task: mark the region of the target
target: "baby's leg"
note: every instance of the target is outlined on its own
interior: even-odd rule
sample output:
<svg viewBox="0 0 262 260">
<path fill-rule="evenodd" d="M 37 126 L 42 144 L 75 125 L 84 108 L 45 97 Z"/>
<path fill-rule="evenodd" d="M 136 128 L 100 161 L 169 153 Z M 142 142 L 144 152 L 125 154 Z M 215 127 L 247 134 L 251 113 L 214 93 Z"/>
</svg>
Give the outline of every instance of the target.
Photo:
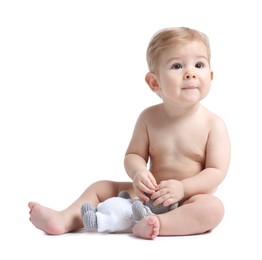
<svg viewBox="0 0 262 260">
<path fill-rule="evenodd" d="M 160 227 L 160 223 L 158 217 L 155 215 L 152 215 L 145 217 L 136 224 L 135 225 L 132 230 L 134 235 L 138 237 L 146 239 L 150 239 L 152 240 L 156 238 L 159 234 Z"/>
<path fill-rule="evenodd" d="M 36 228 L 42 230 L 48 234 L 57 235 L 61 234 L 65 232 L 65 228 L 63 224 L 64 220 L 62 214 L 56 211 L 46 207 L 34 202 L 29 202 L 28 205 L 30 210 L 29 215 L 30 213 L 30 220 Z"/>
<path fill-rule="evenodd" d="M 157 236 L 166 236 L 189 235 L 200 234 L 204 233 L 213 229 L 220 223 L 223 218 L 224 212 L 224 208 L 220 200 L 214 196 L 206 194 L 196 195 L 192 197 L 186 201 L 179 207 L 166 213 L 155 216 L 150 216 L 146 217 L 140 221 L 134 226 L 133 230 L 133 234 L 136 236 L 147 239 L 153 239 Z"/>
<path fill-rule="evenodd" d="M 219 199 L 214 196 L 210 194 L 203 194 L 199 195 L 195 195 L 186 201 L 179 207 L 165 214 L 158 215 L 160 222 L 160 228 L 159 235 L 162 236 L 186 235 L 190 235 L 201 234 L 210 231 L 216 227 L 220 223 L 223 218 L 224 214 L 224 208 L 222 203 Z"/>
<path fill-rule="evenodd" d="M 110 181 L 98 181 L 91 185 L 84 191 L 80 197 L 67 208 L 61 211 L 57 211 L 43 206 L 35 202 L 31 202 L 28 204 L 30 211 L 30 220 L 35 227 L 43 231 L 48 234 L 54 235 L 58 235 L 79 230 L 83 228 L 83 223 L 81 213 L 81 208 L 83 204 L 87 202 L 91 204 L 96 207 L 98 203 L 103 201 L 111 197 L 117 196 L 121 190 L 127 190 L 131 194 L 133 193 L 132 188 L 132 184 L 127 182 L 123 183 L 114 182 Z"/>
</svg>

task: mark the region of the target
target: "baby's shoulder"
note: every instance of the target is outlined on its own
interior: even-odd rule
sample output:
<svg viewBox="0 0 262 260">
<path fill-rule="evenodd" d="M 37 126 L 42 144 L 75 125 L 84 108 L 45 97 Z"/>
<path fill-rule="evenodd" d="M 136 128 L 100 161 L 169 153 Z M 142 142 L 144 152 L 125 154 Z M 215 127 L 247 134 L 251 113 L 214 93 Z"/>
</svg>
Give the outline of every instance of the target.
<svg viewBox="0 0 262 260">
<path fill-rule="evenodd" d="M 161 115 L 162 112 L 161 111 L 162 104 L 158 104 L 145 108 L 140 114 L 138 120 L 141 123 L 143 123 L 147 125 L 158 122 L 162 116 Z"/>
<path fill-rule="evenodd" d="M 144 109 L 141 113 L 142 116 L 148 116 L 155 115 L 159 113 L 160 113 L 162 105 L 163 104 L 157 104 L 152 106 L 151 106 Z"/>
<path fill-rule="evenodd" d="M 205 108 L 203 108 L 204 116 L 204 120 L 208 123 L 211 128 L 226 128 L 226 126 L 225 122 L 222 117 L 221 117 L 213 112 L 212 112 L 209 110 Z"/>
</svg>

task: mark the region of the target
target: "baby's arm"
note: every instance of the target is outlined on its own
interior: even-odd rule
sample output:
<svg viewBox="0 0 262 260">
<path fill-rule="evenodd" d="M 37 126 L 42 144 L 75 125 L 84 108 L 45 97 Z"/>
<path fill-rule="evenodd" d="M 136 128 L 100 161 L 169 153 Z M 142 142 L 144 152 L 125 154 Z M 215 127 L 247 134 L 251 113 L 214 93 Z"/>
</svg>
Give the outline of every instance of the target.
<svg viewBox="0 0 262 260">
<path fill-rule="evenodd" d="M 136 194 L 142 201 L 147 202 L 150 200 L 146 194 L 150 194 L 154 193 L 155 190 L 157 185 L 154 177 L 150 171 L 146 169 L 146 161 L 140 156 L 136 154 L 132 153 L 125 155 L 125 166 L 127 174 L 130 176 L 133 181 L 133 186 Z"/>
<path fill-rule="evenodd" d="M 211 124 L 210 131 L 206 147 L 206 160 L 204 169 L 198 174 L 191 178 L 186 179 L 182 181 L 184 188 L 184 197 L 188 198 L 196 194 L 203 193 L 209 193 L 214 191 L 217 187 L 224 179 L 227 173 L 230 161 L 230 139 L 228 134 L 227 129 L 223 121 L 219 118 L 214 118 Z"/>
<path fill-rule="evenodd" d="M 157 185 L 154 177 L 151 172 L 147 168 L 148 156 L 148 149 L 149 143 L 147 131 L 146 120 L 146 113 L 142 112 L 138 119 L 130 142 L 128 148 L 126 152 L 124 163 L 125 169 L 128 175 L 133 181 L 133 186 L 135 190 L 137 196 L 143 201 L 147 201 L 150 199 L 144 193 L 151 194 L 155 191 Z"/>
</svg>

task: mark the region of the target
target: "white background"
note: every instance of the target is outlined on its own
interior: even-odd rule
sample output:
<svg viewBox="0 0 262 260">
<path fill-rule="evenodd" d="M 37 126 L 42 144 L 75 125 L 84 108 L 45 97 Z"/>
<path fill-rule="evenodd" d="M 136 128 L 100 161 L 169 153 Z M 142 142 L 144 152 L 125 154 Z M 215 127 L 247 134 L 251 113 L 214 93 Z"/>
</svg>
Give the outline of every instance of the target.
<svg viewBox="0 0 262 260">
<path fill-rule="evenodd" d="M 261 147 L 262 143 L 261 132 L 262 45 L 261 30 L 262 21 L 259 1 L 173 1 L 164 0 L 124 1 L 118 0 L 82 1 L 16 1 L 0 1 L 0 200 L 1 206 L 0 229 L 2 240 L 0 259 L 14 259 L 15 255 L 24 259 L 87 258 L 96 256 L 107 257 L 167 257 L 186 259 L 219 259 L 226 257 L 245 257 L 249 259 L 261 259 L 262 254 L 259 241 L 261 233 Z M 32 200 L 59 210 L 69 205 L 94 181 L 100 179 L 129 180 L 123 169 L 123 157 L 131 136 L 136 119 L 142 109 L 161 101 L 149 89 L 143 79 L 147 70 L 145 55 L 147 45 L 152 35 L 159 29 L 175 26 L 187 26 L 203 31 L 208 35 L 211 43 L 214 78 L 210 94 L 202 103 L 222 117 L 228 126 L 232 143 L 232 162 L 227 178 L 221 186 L 218 193 L 225 203 L 226 215 L 219 227 L 210 234 L 201 236 L 158 238 L 154 241 L 139 240 L 127 235 L 111 235 L 78 233 L 61 236 L 47 236 L 33 227 L 29 220 L 27 203 Z"/>
</svg>

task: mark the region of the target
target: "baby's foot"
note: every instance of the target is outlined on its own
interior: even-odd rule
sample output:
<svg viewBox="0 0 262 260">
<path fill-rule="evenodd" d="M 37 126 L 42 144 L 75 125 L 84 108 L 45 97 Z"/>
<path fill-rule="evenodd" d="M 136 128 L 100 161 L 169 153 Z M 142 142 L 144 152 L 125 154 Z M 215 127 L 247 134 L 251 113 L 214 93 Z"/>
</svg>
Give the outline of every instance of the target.
<svg viewBox="0 0 262 260">
<path fill-rule="evenodd" d="M 30 210 L 29 215 L 30 213 L 30 220 L 35 227 L 43 231 L 48 234 L 53 235 L 60 235 L 66 232 L 65 225 L 63 225 L 64 221 L 64 220 L 63 216 L 59 212 L 43 206 L 37 203 L 33 202 L 29 202 L 28 205 Z"/>
<path fill-rule="evenodd" d="M 159 235 L 160 223 L 158 217 L 154 215 L 152 216 L 153 215 L 149 216 L 148 216 L 139 221 L 133 228 L 133 234 L 138 237 L 146 239 L 154 239 Z"/>
</svg>

